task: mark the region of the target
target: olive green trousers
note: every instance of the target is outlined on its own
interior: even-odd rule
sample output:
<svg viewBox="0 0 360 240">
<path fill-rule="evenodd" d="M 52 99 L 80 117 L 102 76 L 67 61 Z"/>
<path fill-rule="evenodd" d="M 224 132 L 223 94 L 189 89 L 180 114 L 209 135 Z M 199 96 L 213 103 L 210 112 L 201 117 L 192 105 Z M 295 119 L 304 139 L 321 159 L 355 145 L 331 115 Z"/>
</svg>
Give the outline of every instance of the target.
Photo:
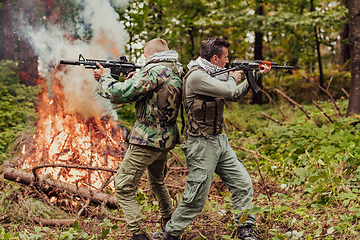
<svg viewBox="0 0 360 240">
<path fill-rule="evenodd" d="M 143 220 L 141 214 L 136 198 L 136 194 L 139 181 L 146 169 L 151 192 L 157 201 L 160 209 L 161 216 L 166 218 L 170 217 L 174 210 L 171 197 L 165 184 L 164 179 L 166 172 L 166 164 L 168 151 L 161 151 L 147 147 L 130 144 L 128 149 L 121 164 L 115 178 L 115 192 L 117 200 L 123 212 L 129 231 L 133 234 L 138 234 L 142 233 L 138 223 L 143 224 Z"/>
<path fill-rule="evenodd" d="M 181 146 L 185 154 L 189 173 L 182 199 L 166 226 L 166 231 L 171 235 L 176 236 L 180 236 L 187 227 L 202 210 L 207 199 L 214 173 L 220 176 L 225 185 L 232 194 L 233 210 L 240 210 L 234 216 L 234 221 L 238 224 L 241 217 L 244 216 L 245 221 L 240 224 L 255 224 L 255 219 L 251 212 L 252 206 L 251 202 L 253 197 L 252 181 L 241 160 L 237 158 L 236 154 L 229 145 L 226 135 L 221 134 L 216 136 L 212 135 L 207 139 L 200 136 L 188 136 L 185 143 Z M 247 217 L 243 214 L 247 214 Z"/>
</svg>

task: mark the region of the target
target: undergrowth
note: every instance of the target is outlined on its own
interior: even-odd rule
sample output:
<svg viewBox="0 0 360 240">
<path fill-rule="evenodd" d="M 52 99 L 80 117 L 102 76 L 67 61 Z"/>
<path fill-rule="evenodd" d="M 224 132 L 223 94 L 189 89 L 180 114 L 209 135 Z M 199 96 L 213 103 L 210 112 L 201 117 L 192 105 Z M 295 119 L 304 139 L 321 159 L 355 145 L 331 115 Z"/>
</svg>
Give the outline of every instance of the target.
<svg viewBox="0 0 360 240">
<path fill-rule="evenodd" d="M 229 142 L 250 173 L 254 184 L 254 213 L 256 213 L 257 229 L 263 239 L 360 239 L 360 205 L 359 201 L 360 161 L 360 148 L 358 144 L 360 140 L 360 116 L 346 118 L 340 116 L 330 101 L 316 101 L 322 111 L 310 102 L 302 106 L 307 115 L 299 108 L 289 103 L 274 92 L 269 92 L 269 96 L 273 97 L 279 106 L 268 103 L 261 106 L 246 104 L 247 99 L 242 104 L 231 103 L 225 111 L 225 123 Z M 101 211 L 99 206 L 90 205 L 81 219 L 82 225 L 75 221 L 71 227 L 47 227 L 34 223 L 31 216 L 46 218 L 75 218 L 81 204 L 85 204 L 85 199 L 75 199 L 78 205 L 72 206 L 67 203 L 59 206 L 50 205 L 42 201 L 41 193 L 30 186 L 25 186 L 5 180 L 2 175 L 0 182 L 0 239 L 127 239 L 130 235 L 124 222 L 108 219 Z M 0 136 L 0 163 L 9 156 L 5 149 L 16 135 L 29 128 L 36 118 L 32 108 L 37 89 L 23 87 L 16 78 L 16 63 L 3 63 L 0 67 L 15 70 L 2 72 L 5 77 L 14 78 L 13 84 L 5 81 L 2 85 L 9 86 L 2 89 L 3 96 L 0 110 L 3 115 L 1 127 L 5 129 Z M 231 194 L 221 185 L 216 185 L 217 192 L 211 192 L 205 205 L 204 210 L 186 230 L 183 239 L 233 239 L 236 226 L 232 217 L 236 211 L 232 211 Z M 150 233 L 160 229 L 158 204 L 148 192 L 146 183 L 142 183 L 137 194 L 137 198 L 148 225 L 147 231 Z M 134 119 L 132 105 L 126 105 L 118 110 L 119 118 L 130 129 Z M 348 102 L 341 97 L 335 102 L 344 116 Z M 182 191 L 171 191 L 175 206 L 180 202 Z M 312 85 L 309 81 L 304 83 L 300 73 L 293 79 L 303 86 Z M 179 145 L 173 150 L 184 162 L 186 161 Z M 221 182 L 219 177 L 214 175 L 215 183 Z M 334 78 L 334 84 L 339 82 L 341 76 Z M 113 215 L 121 215 L 121 212 L 112 211 Z M 179 180 L 185 182 L 186 174 Z M 296 96 L 295 89 L 291 96 Z M 288 89 L 288 85 L 280 84 Z"/>
</svg>

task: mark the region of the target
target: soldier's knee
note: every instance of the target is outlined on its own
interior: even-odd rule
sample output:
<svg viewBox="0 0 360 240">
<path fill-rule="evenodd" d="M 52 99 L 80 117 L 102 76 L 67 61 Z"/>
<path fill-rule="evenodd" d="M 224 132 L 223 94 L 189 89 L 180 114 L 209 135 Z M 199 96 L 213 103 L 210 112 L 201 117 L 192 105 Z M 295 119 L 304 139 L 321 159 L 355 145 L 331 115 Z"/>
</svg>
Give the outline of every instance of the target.
<svg viewBox="0 0 360 240">
<path fill-rule="evenodd" d="M 137 186 L 135 184 L 135 180 L 134 182 L 136 170 L 134 169 L 131 170 L 119 171 L 116 176 L 114 182 L 114 186 L 117 193 L 129 193 L 134 192 L 137 190 Z"/>
</svg>

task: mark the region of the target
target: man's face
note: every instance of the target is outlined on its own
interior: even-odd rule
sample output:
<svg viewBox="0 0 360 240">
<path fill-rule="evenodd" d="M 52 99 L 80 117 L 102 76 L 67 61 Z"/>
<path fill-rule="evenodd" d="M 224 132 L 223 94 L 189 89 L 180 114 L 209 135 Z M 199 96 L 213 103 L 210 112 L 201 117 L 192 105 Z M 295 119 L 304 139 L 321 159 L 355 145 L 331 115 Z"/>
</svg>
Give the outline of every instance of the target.
<svg viewBox="0 0 360 240">
<path fill-rule="evenodd" d="M 219 56 L 215 55 L 214 55 L 212 59 L 214 61 L 209 61 L 213 64 L 222 68 L 224 68 L 225 67 L 228 62 L 229 64 L 228 54 L 228 50 L 227 48 L 223 46 L 223 49 L 221 59 Z"/>
</svg>

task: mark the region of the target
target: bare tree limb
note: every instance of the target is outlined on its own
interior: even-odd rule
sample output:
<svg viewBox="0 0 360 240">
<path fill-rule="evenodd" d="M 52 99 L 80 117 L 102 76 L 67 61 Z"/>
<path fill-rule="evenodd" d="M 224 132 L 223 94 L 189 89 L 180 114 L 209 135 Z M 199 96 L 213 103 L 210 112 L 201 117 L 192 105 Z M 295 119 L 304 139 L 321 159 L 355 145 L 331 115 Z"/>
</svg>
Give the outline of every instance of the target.
<svg viewBox="0 0 360 240">
<path fill-rule="evenodd" d="M 281 110 L 280 108 L 271 97 L 265 90 L 261 89 L 259 90 L 264 93 L 268 98 L 270 103 L 273 103 L 279 111 L 283 117 L 286 122 L 287 120 L 287 119 L 284 114 Z"/>
<path fill-rule="evenodd" d="M 296 178 L 299 182 L 300 181 L 292 172 L 286 169 L 279 164 L 268 158 L 262 155 L 258 152 L 251 150 L 243 148 L 238 146 L 235 146 L 231 144 L 229 145 L 233 148 L 239 149 L 243 151 L 248 152 L 254 155 L 259 156 L 269 161 L 286 171 Z"/>
<path fill-rule="evenodd" d="M 314 81 L 311 81 L 310 79 L 303 77 L 304 79 L 309 81 L 320 88 L 323 91 L 328 95 L 331 101 L 336 112 L 337 112 L 338 116 L 344 117 L 336 103 L 336 102 L 331 94 L 318 83 Z M 330 80 L 331 83 L 332 79 L 332 77 Z"/>
<path fill-rule="evenodd" d="M 343 88 L 340 89 L 345 93 L 345 94 L 349 99 L 349 93 Z"/>
<path fill-rule="evenodd" d="M 284 125 L 282 123 L 268 115 L 263 112 L 260 114 L 268 118 L 274 122 L 280 125 L 280 126 Z"/>
<path fill-rule="evenodd" d="M 333 121 L 321 108 L 314 100 L 313 103 L 325 116 L 326 116 L 331 123 L 333 123 Z"/>
<path fill-rule="evenodd" d="M 304 112 L 304 113 L 308 119 L 311 119 L 309 115 L 303 107 L 288 96 L 284 93 L 278 89 L 275 88 L 274 90 L 281 94 L 283 96 L 289 101 L 299 108 L 300 110 Z"/>
<path fill-rule="evenodd" d="M 36 217 L 31 217 L 31 218 L 34 222 L 48 226 L 72 226 L 76 219 L 47 219 Z"/>
</svg>

